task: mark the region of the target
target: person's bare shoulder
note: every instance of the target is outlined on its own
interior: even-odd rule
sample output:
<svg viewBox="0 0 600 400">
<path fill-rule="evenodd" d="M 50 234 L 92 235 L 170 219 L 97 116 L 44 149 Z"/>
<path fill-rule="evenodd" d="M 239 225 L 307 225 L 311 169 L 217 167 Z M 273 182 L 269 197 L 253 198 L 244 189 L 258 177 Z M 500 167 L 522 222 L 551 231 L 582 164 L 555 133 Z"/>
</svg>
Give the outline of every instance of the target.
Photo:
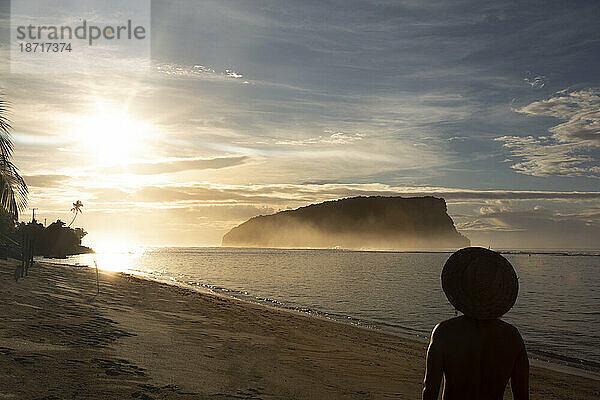
<svg viewBox="0 0 600 400">
<path fill-rule="evenodd" d="M 457 316 L 459 317 L 454 317 L 440 322 L 434 329 L 435 330 L 440 331 L 451 330 L 458 327 L 465 325 L 465 322 L 466 324 L 468 320 L 466 317 L 462 316 Z"/>
<path fill-rule="evenodd" d="M 432 333 L 438 336 L 444 336 L 448 334 L 469 331 L 476 327 L 486 327 L 491 328 L 492 331 L 499 333 L 505 338 L 512 338 L 515 343 L 522 343 L 523 340 L 517 328 L 510 324 L 500 319 L 486 320 L 476 320 L 463 315 L 445 320 L 436 325 Z"/>
<path fill-rule="evenodd" d="M 464 323 L 461 317 L 455 317 L 442 321 L 435 326 L 432 332 L 432 338 L 440 338 L 452 333 L 457 329 L 460 329 Z"/>
<path fill-rule="evenodd" d="M 523 344 L 523 340 L 521 335 L 519 331 L 516 327 L 509 323 L 505 321 L 498 319 L 497 318 L 497 323 L 499 327 L 503 330 L 506 335 L 516 339 L 514 340 L 520 344 Z"/>
<path fill-rule="evenodd" d="M 517 337 L 520 337 L 520 334 L 517 328 L 511 324 L 507 322 L 500 319 L 494 319 L 496 320 L 491 320 L 490 323 L 493 322 L 493 325 L 498 329 L 499 329 L 503 330 L 506 334 Z"/>
</svg>

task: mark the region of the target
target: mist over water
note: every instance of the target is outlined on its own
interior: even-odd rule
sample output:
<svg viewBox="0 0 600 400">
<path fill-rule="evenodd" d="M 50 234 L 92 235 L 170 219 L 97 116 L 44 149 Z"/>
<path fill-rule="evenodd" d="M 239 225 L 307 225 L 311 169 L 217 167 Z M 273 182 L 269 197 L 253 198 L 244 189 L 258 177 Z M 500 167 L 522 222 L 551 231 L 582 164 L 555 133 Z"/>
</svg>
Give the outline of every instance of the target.
<svg viewBox="0 0 600 400">
<path fill-rule="evenodd" d="M 100 267 L 109 270 L 133 270 L 153 278 L 206 288 L 223 294 L 309 312 L 343 321 L 379 328 L 397 334 L 406 334 L 425 341 L 436 322 L 453 317 L 454 311 L 442 292 L 440 278 L 441 270 L 450 253 L 414 253 L 328 250 L 249 249 L 229 248 L 150 248 L 137 252 L 76 256 L 67 262 L 92 265 L 95 256 Z M 514 251 L 505 255 L 514 266 L 518 276 L 520 288 L 517 303 L 503 319 L 519 327 L 532 357 L 541 357 L 595 371 L 600 371 L 600 338 L 597 334 L 600 323 L 600 292 L 596 284 L 600 279 L 600 257 L 597 252 L 567 251 L 532 253 Z"/>
</svg>

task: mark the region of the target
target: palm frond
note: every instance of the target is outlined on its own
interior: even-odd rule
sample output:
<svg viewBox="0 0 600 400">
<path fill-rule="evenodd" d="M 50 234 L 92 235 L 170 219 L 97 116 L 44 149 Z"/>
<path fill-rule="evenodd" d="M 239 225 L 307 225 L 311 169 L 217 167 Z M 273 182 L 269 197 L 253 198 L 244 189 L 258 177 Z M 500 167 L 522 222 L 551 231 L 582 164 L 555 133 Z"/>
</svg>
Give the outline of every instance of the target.
<svg viewBox="0 0 600 400">
<path fill-rule="evenodd" d="M 6 160 L 10 160 L 11 155 L 12 157 L 13 143 L 10 134 L 11 127 L 10 123 L 8 119 L 8 104 L 5 100 L 0 100 L 0 155 L 1 159 Z"/>
<path fill-rule="evenodd" d="M 28 189 L 24 180 L 19 174 L 17 169 L 12 162 L 5 160 L 0 160 L 0 208 L 17 218 L 20 212 L 26 208 L 27 202 Z"/>
<path fill-rule="evenodd" d="M 27 202 L 28 189 L 24 180 L 19 174 L 18 170 L 11 160 L 12 156 L 13 144 L 11 137 L 11 126 L 8 119 L 8 103 L 4 100 L 0 100 L 0 208 L 7 212 L 17 219 L 20 212 L 26 208 Z"/>
</svg>

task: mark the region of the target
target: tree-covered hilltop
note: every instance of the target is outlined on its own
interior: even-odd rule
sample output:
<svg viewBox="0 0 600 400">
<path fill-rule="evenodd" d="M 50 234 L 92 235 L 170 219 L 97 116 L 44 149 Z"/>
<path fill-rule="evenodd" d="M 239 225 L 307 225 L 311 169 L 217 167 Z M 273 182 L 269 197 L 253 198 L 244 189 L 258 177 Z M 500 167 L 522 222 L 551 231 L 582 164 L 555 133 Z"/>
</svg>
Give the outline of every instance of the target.
<svg viewBox="0 0 600 400">
<path fill-rule="evenodd" d="M 82 254 L 94 252 L 91 248 L 81 245 L 81 240 L 88 233 L 80 228 L 70 228 L 63 222 L 60 219 L 45 227 L 36 221 L 16 224 L 13 218 L 7 212 L 0 212 L 0 233 L 6 237 L 11 238 L 18 243 L 21 243 L 24 237 L 28 237 L 32 240 L 34 255 L 55 258 L 63 258 L 69 255 Z"/>
<path fill-rule="evenodd" d="M 430 248 L 457 248 L 470 245 L 469 239 L 459 233 L 447 211 L 445 199 L 429 197 L 406 198 L 373 196 L 349 198 L 331 201 L 265 216 L 257 216 L 232 229 L 223 237 L 222 244 L 226 246 L 255 247 L 301 247 L 324 248 L 338 247 L 356 249 L 399 249 Z"/>
</svg>

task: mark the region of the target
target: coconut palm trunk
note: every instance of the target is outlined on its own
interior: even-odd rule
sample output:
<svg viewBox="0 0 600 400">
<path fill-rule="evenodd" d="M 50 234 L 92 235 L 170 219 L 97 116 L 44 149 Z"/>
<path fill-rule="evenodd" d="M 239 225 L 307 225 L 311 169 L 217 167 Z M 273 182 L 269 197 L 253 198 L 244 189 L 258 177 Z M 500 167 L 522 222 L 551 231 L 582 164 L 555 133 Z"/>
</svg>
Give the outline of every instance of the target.
<svg viewBox="0 0 600 400">
<path fill-rule="evenodd" d="M 79 214 L 83 212 L 82 210 L 83 204 L 80 200 L 77 200 L 74 204 L 73 202 L 73 207 L 71 210 L 74 214 L 74 216 L 70 223 L 69 222 L 68 227 L 72 227 L 71 226 L 75 220 L 78 215 Z"/>
</svg>

